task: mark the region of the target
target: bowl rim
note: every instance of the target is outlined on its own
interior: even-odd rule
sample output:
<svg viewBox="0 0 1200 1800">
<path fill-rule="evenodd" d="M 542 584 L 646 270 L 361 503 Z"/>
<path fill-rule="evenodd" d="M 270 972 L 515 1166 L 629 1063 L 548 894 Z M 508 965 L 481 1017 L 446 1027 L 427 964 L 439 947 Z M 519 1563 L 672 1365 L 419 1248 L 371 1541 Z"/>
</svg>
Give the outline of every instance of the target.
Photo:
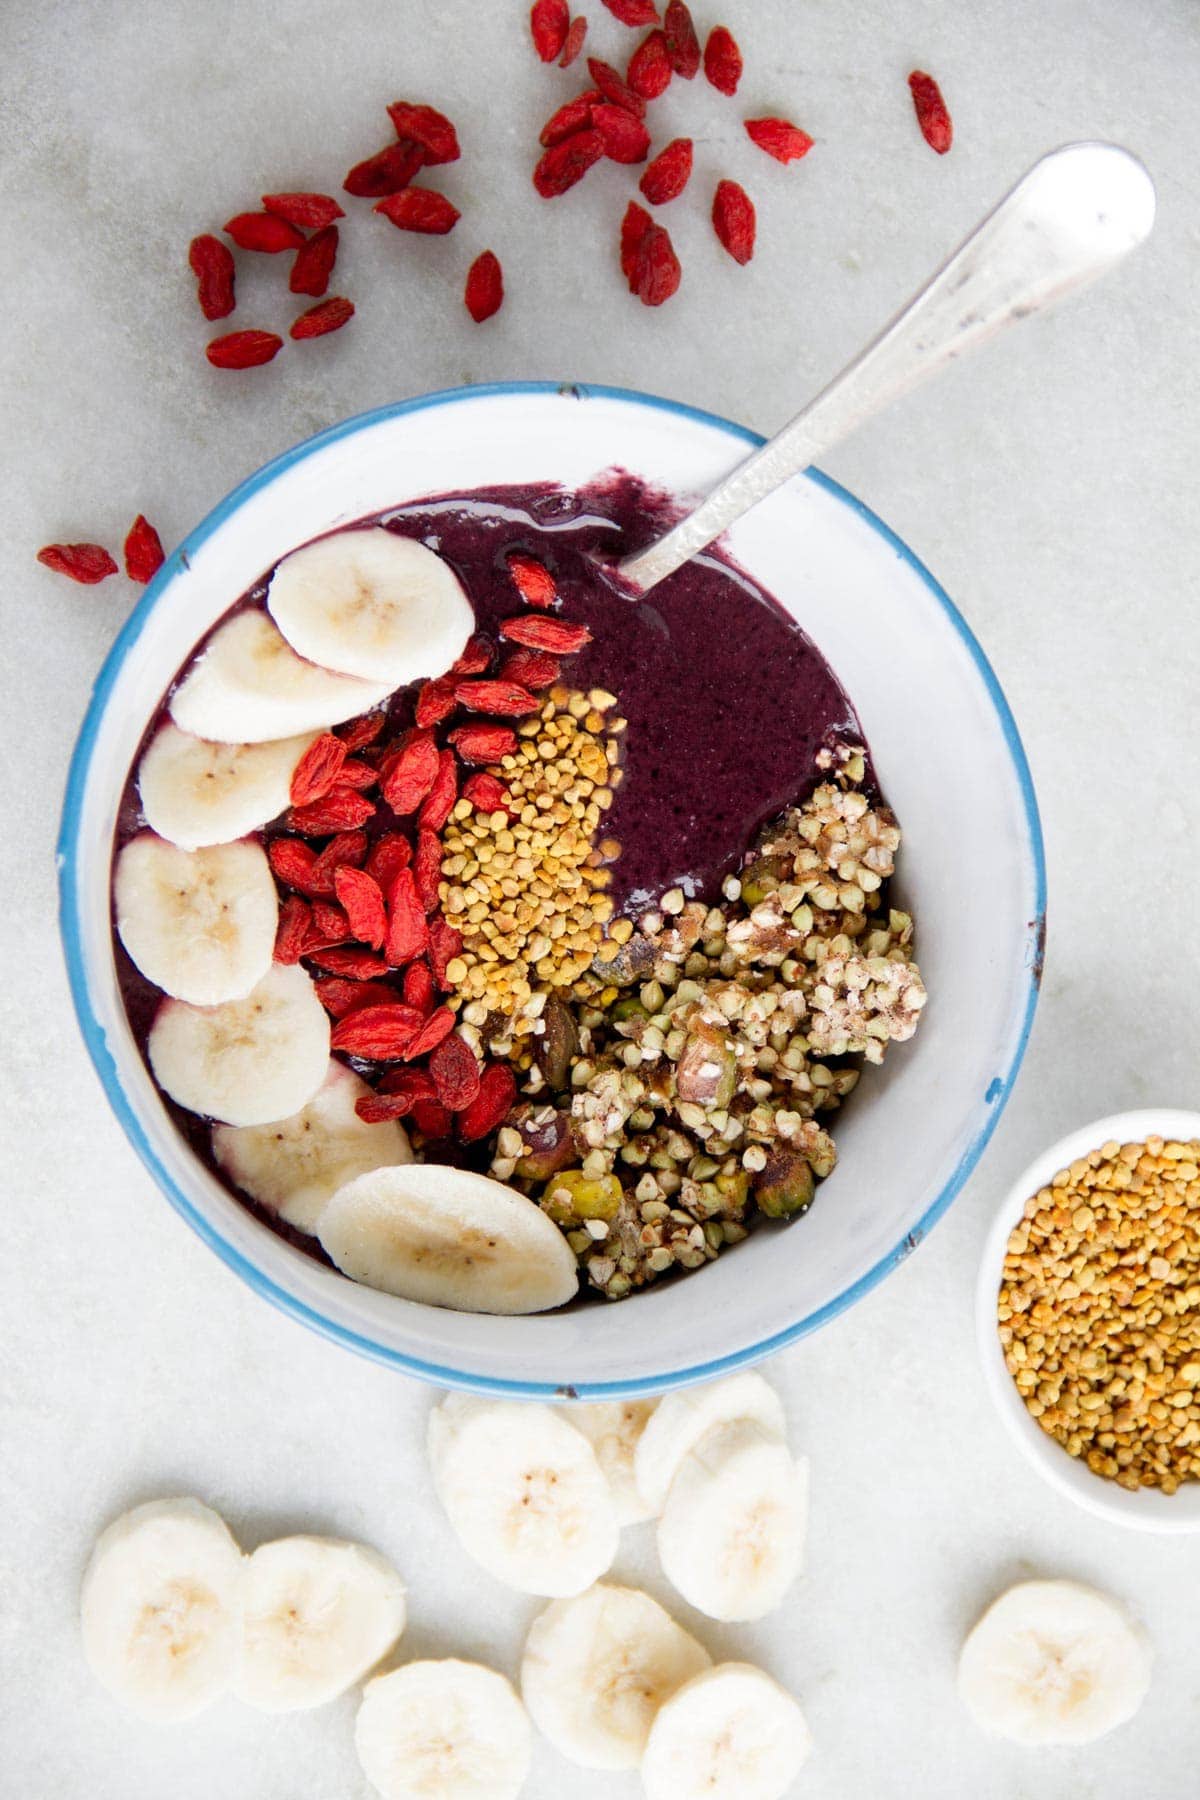
<svg viewBox="0 0 1200 1800">
<path fill-rule="evenodd" d="M 1179 1108 L 1140 1108 L 1107 1115 L 1074 1130 L 1042 1150 L 1007 1189 L 998 1204 L 980 1257 L 975 1294 L 977 1348 L 989 1397 L 1011 1441 L 1051 1487 L 1091 1515 L 1130 1529 L 1162 1535 L 1181 1535 L 1200 1531 L 1200 1503 L 1192 1513 L 1174 1509 L 1178 1498 L 1154 1489 L 1127 1490 L 1090 1470 L 1045 1433 L 1029 1413 L 1006 1366 L 998 1334 L 995 1308 L 1006 1243 L 1028 1200 L 1061 1169 L 1109 1141 L 1138 1142 L 1155 1135 L 1171 1140 L 1200 1138 L 1200 1112 Z M 1191 1497 L 1200 1502 L 1199 1484 Z"/>
<path fill-rule="evenodd" d="M 71 995 L 86 1048 L 118 1123 L 162 1193 L 195 1233 L 255 1292 L 315 1332 L 374 1361 L 432 1383 L 488 1396 L 561 1401 L 565 1390 L 552 1383 L 471 1375 L 398 1351 L 327 1317 L 285 1288 L 223 1236 L 181 1189 L 159 1160 L 119 1079 L 116 1063 L 90 1003 L 81 929 L 82 904 L 77 849 L 84 822 L 83 799 L 102 717 L 127 655 L 169 581 L 187 566 L 187 559 L 251 496 L 293 467 L 337 442 L 385 421 L 461 402 L 532 396 L 606 399 L 668 413 L 722 432 L 749 451 L 765 443 L 763 435 L 712 412 L 674 400 L 619 386 L 544 380 L 496 382 L 439 390 L 355 414 L 303 440 L 271 459 L 236 485 L 176 547 L 153 578 L 116 637 L 97 675 L 70 762 L 58 837 L 59 923 Z M 988 1087 L 981 1121 L 953 1171 L 926 1210 L 895 1247 L 833 1298 L 778 1333 L 738 1350 L 662 1375 L 575 1385 L 567 1398 L 616 1399 L 655 1394 L 713 1379 L 759 1362 L 824 1325 L 861 1299 L 912 1253 L 961 1192 L 992 1136 L 1024 1059 L 1041 985 L 1041 949 L 1029 962 L 1024 1010 L 1007 1067 Z M 1021 801 L 1034 886 L 1034 907 L 1027 938 L 1040 947 L 1045 937 L 1046 863 L 1040 818 L 1028 761 L 1012 711 L 982 648 L 947 593 L 907 544 L 857 496 L 814 467 L 804 476 L 852 512 L 920 579 L 966 649 L 994 708 Z"/>
</svg>

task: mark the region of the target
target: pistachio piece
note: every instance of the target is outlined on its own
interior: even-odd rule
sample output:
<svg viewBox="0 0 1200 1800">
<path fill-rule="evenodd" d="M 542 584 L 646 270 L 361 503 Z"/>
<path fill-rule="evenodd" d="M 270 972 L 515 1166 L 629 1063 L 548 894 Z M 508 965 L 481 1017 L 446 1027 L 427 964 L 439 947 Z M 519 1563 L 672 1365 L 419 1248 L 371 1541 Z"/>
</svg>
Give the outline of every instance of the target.
<svg viewBox="0 0 1200 1800">
<path fill-rule="evenodd" d="M 715 1042 L 707 1032 L 692 1030 L 689 1034 L 676 1068 L 676 1091 L 679 1101 L 711 1110 L 727 1109 L 736 1089 L 737 1075 L 736 1055 L 723 1043 Z"/>
<path fill-rule="evenodd" d="M 579 1036 L 573 1015 L 564 1002 L 554 993 L 547 997 L 542 1014 L 543 1031 L 535 1039 L 535 1060 L 547 1086 L 553 1092 L 561 1092 L 569 1086 L 571 1066 L 579 1052 Z"/>
<path fill-rule="evenodd" d="M 754 1195 L 760 1211 L 769 1218 L 792 1218 L 806 1211 L 812 1201 L 815 1189 L 813 1172 L 806 1158 L 798 1153 L 785 1150 L 776 1150 L 769 1154 L 765 1167 L 754 1179 Z"/>
<path fill-rule="evenodd" d="M 543 1195 L 542 1206 L 552 1220 L 562 1226 L 590 1219 L 610 1222 L 617 1216 L 623 1192 L 619 1178 L 614 1175 L 590 1177 L 582 1168 L 564 1169 L 552 1176 Z"/>
<path fill-rule="evenodd" d="M 575 1151 L 568 1114 L 544 1107 L 523 1106 L 510 1116 L 509 1124 L 520 1134 L 523 1147 L 517 1160 L 515 1172 L 522 1180 L 543 1181 L 574 1161 Z"/>
</svg>

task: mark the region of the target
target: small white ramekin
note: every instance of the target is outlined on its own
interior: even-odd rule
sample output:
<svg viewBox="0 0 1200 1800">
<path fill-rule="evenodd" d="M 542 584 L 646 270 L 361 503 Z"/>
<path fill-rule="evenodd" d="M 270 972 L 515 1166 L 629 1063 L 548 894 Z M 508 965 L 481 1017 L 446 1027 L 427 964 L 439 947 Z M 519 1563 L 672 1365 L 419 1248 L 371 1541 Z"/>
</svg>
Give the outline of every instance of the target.
<svg viewBox="0 0 1200 1800">
<path fill-rule="evenodd" d="M 997 1327 L 996 1306 L 1008 1237 L 1021 1218 L 1026 1201 L 1070 1163 L 1112 1140 L 1122 1144 L 1143 1141 L 1150 1137 L 1187 1141 L 1200 1137 L 1200 1112 L 1148 1109 L 1115 1114 L 1078 1129 L 1046 1149 L 1018 1178 L 1000 1204 L 982 1254 L 976 1293 L 977 1340 L 986 1383 L 1004 1426 L 1020 1451 L 1052 1487 L 1096 1516 L 1133 1529 L 1162 1533 L 1200 1532 L 1200 1482 L 1183 1484 L 1172 1496 L 1150 1488 L 1131 1491 L 1091 1471 L 1083 1460 L 1071 1456 L 1032 1418 L 1006 1365 Z"/>
</svg>

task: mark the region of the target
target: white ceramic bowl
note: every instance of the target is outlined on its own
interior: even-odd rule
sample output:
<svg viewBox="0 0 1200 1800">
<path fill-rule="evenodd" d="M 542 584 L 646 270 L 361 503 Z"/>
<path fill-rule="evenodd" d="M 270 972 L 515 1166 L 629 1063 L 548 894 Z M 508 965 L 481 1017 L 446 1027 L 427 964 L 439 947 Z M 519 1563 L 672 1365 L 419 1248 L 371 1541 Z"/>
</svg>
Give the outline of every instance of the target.
<svg viewBox="0 0 1200 1800">
<path fill-rule="evenodd" d="M 1015 1182 L 1000 1204 L 982 1254 L 976 1292 L 977 1339 L 987 1386 L 1009 1435 L 1038 1472 L 1057 1490 L 1093 1514 L 1124 1526 L 1159 1533 L 1185 1533 L 1200 1530 L 1200 1483 L 1186 1483 L 1169 1497 L 1156 1489 L 1126 1490 L 1113 1481 L 1093 1473 L 1082 1460 L 1071 1457 L 1030 1415 L 1005 1364 L 997 1328 L 996 1305 L 1008 1236 L 1021 1219 L 1026 1201 L 1070 1163 L 1113 1140 L 1121 1144 L 1141 1142 L 1152 1136 L 1187 1141 L 1200 1137 L 1200 1114 L 1181 1110 L 1139 1110 L 1109 1116 L 1077 1130 L 1045 1150 Z"/>
<path fill-rule="evenodd" d="M 241 1207 L 196 1160 L 171 1125 L 127 1027 L 116 983 L 110 936 L 109 870 L 117 797 L 151 710 L 196 641 L 252 581 L 295 544 L 373 511 L 441 491 L 544 480 L 577 486 L 616 464 L 685 496 L 703 491 L 761 440 L 724 420 L 630 392 L 535 384 L 454 391 L 396 405 L 337 426 L 285 454 L 237 488 L 168 560 L 122 631 L 99 677 L 71 767 L 60 842 L 62 931 L 74 997 L 89 1050 L 123 1128 L 169 1200 L 206 1242 L 266 1298 L 341 1343 L 439 1383 L 536 1397 L 567 1388 L 598 1397 L 657 1391 L 759 1359 L 847 1308 L 911 1251 L 961 1188 L 990 1136 L 1020 1064 L 1037 992 L 1044 895 L 1040 831 L 1029 774 L 1011 714 L 981 651 L 947 597 L 901 542 L 854 498 L 819 474 L 799 479 L 751 513 L 731 534 L 730 549 L 812 635 L 853 698 L 905 834 L 900 889 L 917 914 L 919 954 L 931 997 L 921 1031 L 865 1082 L 837 1128 L 842 1160 L 809 1217 L 788 1231 L 763 1231 L 702 1272 L 612 1306 L 594 1303 L 542 1318 L 490 1318 L 418 1306 L 360 1287 L 290 1247 Z"/>
</svg>

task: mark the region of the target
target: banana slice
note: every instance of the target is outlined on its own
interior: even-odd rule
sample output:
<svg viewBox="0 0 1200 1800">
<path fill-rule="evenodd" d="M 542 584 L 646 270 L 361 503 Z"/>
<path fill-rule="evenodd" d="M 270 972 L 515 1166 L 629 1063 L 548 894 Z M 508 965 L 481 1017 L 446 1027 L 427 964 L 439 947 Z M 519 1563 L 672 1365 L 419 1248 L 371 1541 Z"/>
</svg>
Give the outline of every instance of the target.
<svg viewBox="0 0 1200 1800">
<path fill-rule="evenodd" d="M 588 1769 L 633 1769 L 640 1761 L 658 1708 L 683 1684 L 712 1663 L 707 1651 L 647 1594 L 630 1588 L 599 1584 L 575 1598 L 555 1601 L 535 1620 L 527 1640 L 521 1668 L 521 1694 L 535 1725 L 566 1758 Z"/>
<path fill-rule="evenodd" d="M 605 1479 L 589 1442 L 550 1407 L 537 1403 L 474 1401 L 445 1413 L 440 1406 L 430 1420 L 431 1468 L 436 1492 L 464 1549 L 495 1578 L 518 1591 L 557 1598 L 579 1594 L 606 1572 L 617 1554 L 618 1528 Z"/>
<path fill-rule="evenodd" d="M 747 1664 L 725 1662 L 695 1676 L 661 1707 L 651 1728 L 641 1771 L 646 1800 L 783 1800 L 811 1751 L 811 1736 L 802 1711 L 789 1694 L 763 1672 Z"/>
<path fill-rule="evenodd" d="M 168 721 L 161 727 L 143 755 L 138 772 L 139 795 L 146 822 L 159 837 L 187 850 L 236 841 L 276 818 L 289 804 L 291 779 L 295 767 L 316 736 L 312 733 L 256 744 L 210 742 L 190 735 Z"/>
<path fill-rule="evenodd" d="M 141 974 L 172 997 L 203 1007 L 244 998 L 270 970 L 278 921 L 278 898 L 268 859 L 259 844 L 241 841 L 188 852 L 146 831 L 128 842 L 118 856 L 113 877 L 117 933 Z"/>
<path fill-rule="evenodd" d="M 364 1774 L 384 1800 L 517 1800 L 528 1774 L 532 1752 L 530 1720 L 508 1681 L 480 1664 L 450 1660 L 413 1662 L 369 1682 L 355 1720 L 355 1746 Z"/>
<path fill-rule="evenodd" d="M 470 1312 L 523 1315 L 560 1306 L 575 1295 L 578 1286 L 577 1263 L 564 1237 L 535 1203 L 500 1182 L 449 1166 L 412 1164 L 409 1168 L 380 1169 L 351 1181 L 336 1192 L 321 1215 L 317 1235 L 334 1264 L 354 1280 L 405 1299 Z"/>
<path fill-rule="evenodd" d="M 333 1192 L 359 1175 L 384 1166 L 411 1163 L 414 1154 L 399 1120 L 368 1124 L 358 1117 L 354 1103 L 372 1091 L 364 1081 L 338 1061 L 330 1059 L 324 1084 L 312 1100 L 292 1117 L 248 1128 L 216 1124 L 211 1133 L 215 1161 L 242 1191 L 297 1230 L 315 1235 L 318 1219 Z"/>
<path fill-rule="evenodd" d="M 293 1116 L 313 1098 L 325 1080 L 329 1059 L 330 1026 L 310 977 L 301 967 L 275 964 L 245 998 L 204 1009 L 171 999 L 161 1004 L 148 1036 L 147 1053 L 158 1084 L 179 1106 L 236 1127 L 258 1125 Z"/>
<path fill-rule="evenodd" d="M 446 672 L 461 653 L 474 626 L 473 608 L 451 566 L 425 545 L 379 527 L 339 531 L 291 553 L 274 570 L 266 603 L 283 636 L 302 657 L 347 675 L 397 686 Z"/>
<path fill-rule="evenodd" d="M 759 1619 L 778 1606 L 802 1568 L 807 1519 L 807 1461 L 795 1462 L 782 1441 L 745 1419 L 714 1427 L 687 1456 L 674 1477 L 658 1527 L 657 1541 L 663 1572 L 684 1598 L 706 1615 L 726 1622 Z"/>
<path fill-rule="evenodd" d="M 675 1474 L 687 1454 L 713 1426 L 744 1418 L 758 1423 L 763 1430 L 783 1440 L 787 1429 L 783 1409 L 776 1393 L 758 1372 L 746 1371 L 708 1385 L 673 1392 L 663 1397 L 636 1444 L 634 1473 L 637 1487 L 655 1516 L 661 1512 Z"/>
<path fill-rule="evenodd" d="M 656 1515 L 638 1489 L 634 1469 L 634 1459 L 638 1441 L 659 1402 L 652 1400 L 632 1400 L 616 1402 L 577 1403 L 560 1409 L 563 1416 L 589 1439 L 609 1484 L 619 1524 L 623 1526 L 643 1522 Z"/>
<path fill-rule="evenodd" d="M 221 1518 L 196 1499 L 178 1498 L 140 1505 L 108 1525 L 95 1544 L 82 1584 L 81 1622 L 84 1653 L 95 1676 L 115 1699 L 148 1721 L 174 1721 L 194 1717 L 227 1690 L 238 1644 L 244 1557 Z"/>
<path fill-rule="evenodd" d="M 236 1697 L 264 1712 L 283 1713 L 324 1705 L 361 1679 L 394 1645 L 405 1627 L 405 1589 L 395 1570 L 382 1556 L 360 1544 L 303 1535 L 274 1541 L 258 1548 L 246 1561 L 241 1654 L 233 1685 Z"/>
<path fill-rule="evenodd" d="M 982 1616 L 964 1643 L 958 1670 L 958 1694 L 976 1721 L 985 1731 L 1025 1745 L 1074 1745 L 1090 1743 L 1135 1716 L 1149 1688 L 1152 1650 L 1147 1639 L 1116 1602 L 1098 1591 L 1065 1579 L 1019 1583 L 1002 1595 Z"/>
<path fill-rule="evenodd" d="M 202 739 L 237 744 L 259 743 L 326 728 L 378 707 L 390 693 L 392 684 L 377 679 L 368 684 L 317 666 L 298 657 L 265 613 L 254 609 L 236 615 L 214 633 L 205 650 L 176 690 L 169 703 L 170 717 L 180 729 Z"/>
</svg>

